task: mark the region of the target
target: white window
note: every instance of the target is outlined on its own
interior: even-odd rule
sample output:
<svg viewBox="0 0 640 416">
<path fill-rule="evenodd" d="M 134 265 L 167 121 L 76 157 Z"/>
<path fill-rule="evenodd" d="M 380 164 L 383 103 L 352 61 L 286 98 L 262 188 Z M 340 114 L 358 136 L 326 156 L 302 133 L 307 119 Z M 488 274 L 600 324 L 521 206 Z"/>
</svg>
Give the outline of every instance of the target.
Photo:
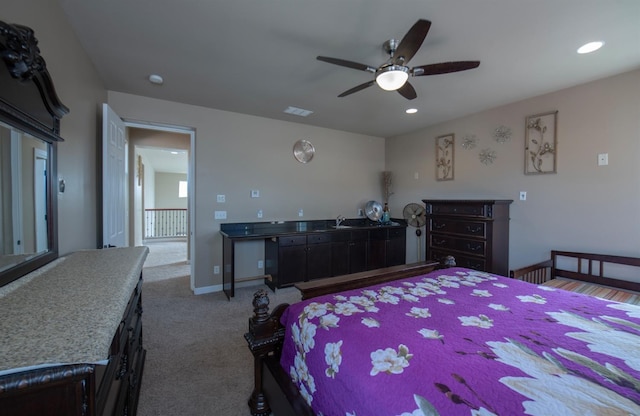
<svg viewBox="0 0 640 416">
<path fill-rule="evenodd" d="M 188 196 L 188 192 L 187 181 L 179 181 L 179 198 L 185 198 Z"/>
</svg>

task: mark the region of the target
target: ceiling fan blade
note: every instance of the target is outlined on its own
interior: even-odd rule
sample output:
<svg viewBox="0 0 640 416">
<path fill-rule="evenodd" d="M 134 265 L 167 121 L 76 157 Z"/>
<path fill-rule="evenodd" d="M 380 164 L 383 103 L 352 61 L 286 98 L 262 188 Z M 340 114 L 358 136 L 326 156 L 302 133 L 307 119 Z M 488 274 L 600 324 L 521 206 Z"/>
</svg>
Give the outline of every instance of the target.
<svg viewBox="0 0 640 416">
<path fill-rule="evenodd" d="M 457 61 L 453 62 L 445 62 L 441 63 L 418 66 L 411 69 L 412 76 L 421 76 L 442 74 L 455 72 L 467 70 L 475 68 L 480 65 L 480 61 Z"/>
<path fill-rule="evenodd" d="M 343 97 L 354 93 L 360 91 L 373 85 L 376 81 L 372 80 L 371 81 L 361 84 L 346 91 L 340 94 L 338 97 Z"/>
<path fill-rule="evenodd" d="M 405 84 L 397 90 L 401 95 L 407 99 L 411 100 L 416 98 L 417 94 L 415 90 L 409 82 L 405 82 Z"/>
<path fill-rule="evenodd" d="M 416 53 L 422 44 L 431 26 L 431 21 L 420 19 L 413 25 L 400 42 L 394 54 L 394 63 L 398 65 L 405 65 Z"/>
<path fill-rule="evenodd" d="M 370 66 L 363 64 L 351 61 L 323 56 L 317 56 L 317 60 L 337 65 L 359 70 L 367 71 L 375 73 L 376 69 Z"/>
</svg>

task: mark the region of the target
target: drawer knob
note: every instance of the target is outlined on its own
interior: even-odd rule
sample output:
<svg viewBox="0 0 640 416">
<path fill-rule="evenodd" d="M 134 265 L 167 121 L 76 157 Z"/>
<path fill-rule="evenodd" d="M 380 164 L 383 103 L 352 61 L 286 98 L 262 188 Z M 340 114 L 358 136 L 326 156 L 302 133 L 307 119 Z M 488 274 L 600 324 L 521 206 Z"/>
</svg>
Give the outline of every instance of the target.
<svg viewBox="0 0 640 416">
<path fill-rule="evenodd" d="M 466 229 L 467 232 L 472 233 L 477 233 L 481 231 L 482 229 L 482 227 L 480 226 L 474 226 L 476 227 L 471 226 L 467 226 Z"/>
<path fill-rule="evenodd" d="M 474 244 L 468 243 L 467 245 L 467 249 L 470 251 L 478 251 L 482 249 L 482 245 L 478 244 Z"/>
</svg>

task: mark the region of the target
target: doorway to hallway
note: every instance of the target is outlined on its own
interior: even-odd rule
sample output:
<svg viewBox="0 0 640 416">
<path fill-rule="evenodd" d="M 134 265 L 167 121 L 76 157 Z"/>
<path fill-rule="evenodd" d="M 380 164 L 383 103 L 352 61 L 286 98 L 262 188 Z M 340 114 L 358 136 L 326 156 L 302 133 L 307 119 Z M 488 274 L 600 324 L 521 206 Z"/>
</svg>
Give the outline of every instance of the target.
<svg viewBox="0 0 640 416">
<path fill-rule="evenodd" d="M 145 282 L 150 282 L 186 276 L 190 274 L 190 266 L 187 260 L 187 241 L 185 237 L 181 239 L 158 239 L 146 240 L 142 243 L 149 248 L 149 254 L 145 262 L 143 270 L 143 278 Z"/>
</svg>

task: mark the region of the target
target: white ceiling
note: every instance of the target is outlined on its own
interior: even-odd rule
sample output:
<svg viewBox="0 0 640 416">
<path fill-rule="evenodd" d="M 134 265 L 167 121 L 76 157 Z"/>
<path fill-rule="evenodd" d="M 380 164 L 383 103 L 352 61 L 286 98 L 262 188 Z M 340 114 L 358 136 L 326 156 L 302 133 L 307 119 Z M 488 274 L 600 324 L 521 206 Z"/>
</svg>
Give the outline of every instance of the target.
<svg viewBox="0 0 640 416">
<path fill-rule="evenodd" d="M 156 172 L 173 173 L 188 174 L 188 152 L 183 149 L 175 149 L 152 147 L 136 147 L 136 151 L 141 155 L 145 164 Z"/>
<path fill-rule="evenodd" d="M 59 0 L 79 39 L 93 61 L 107 89 L 161 99 L 383 137 L 412 132 L 435 123 L 630 70 L 640 68 L 640 0 L 220 0 L 113 0 L 107 1 Z M 375 86 L 340 99 L 337 95 L 374 77 L 369 73 L 316 61 L 317 54 L 359 62 L 376 67 L 387 59 L 381 45 L 390 38 L 400 39 L 420 17 L 433 23 L 424 44 L 411 61 L 410 66 L 461 60 L 480 60 L 480 68 L 457 73 L 410 78 L 419 98 L 409 101 L 395 92 L 386 92 Z M 605 40 L 604 49 L 589 55 L 577 55 L 578 46 L 593 40 Z M 289 105 L 314 111 L 305 119 L 282 113 Z M 163 86 L 151 85 L 146 78 L 154 72 L 166 80 Z M 411 117 L 403 111 L 412 106 L 420 111 Z"/>
</svg>

